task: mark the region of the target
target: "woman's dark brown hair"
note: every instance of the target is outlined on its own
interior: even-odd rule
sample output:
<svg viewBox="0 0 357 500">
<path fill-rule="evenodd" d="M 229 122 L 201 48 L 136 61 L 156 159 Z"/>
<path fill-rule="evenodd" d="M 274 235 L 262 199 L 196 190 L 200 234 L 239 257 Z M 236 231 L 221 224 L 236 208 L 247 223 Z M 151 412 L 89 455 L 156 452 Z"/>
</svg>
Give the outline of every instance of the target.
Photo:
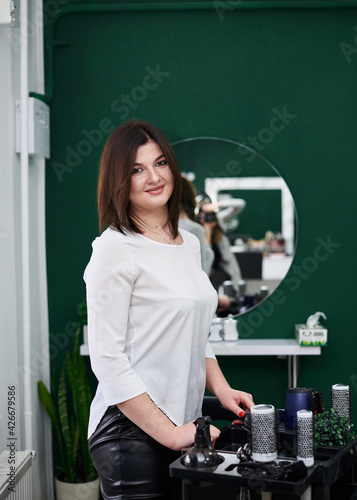
<svg viewBox="0 0 357 500">
<path fill-rule="evenodd" d="M 182 176 L 182 199 L 181 210 L 183 210 L 192 221 L 196 222 L 195 214 L 196 204 L 196 190 L 193 183 L 184 176 Z"/>
<path fill-rule="evenodd" d="M 148 122 L 131 120 L 117 127 L 107 140 L 101 157 L 100 164 L 97 195 L 98 201 L 99 227 L 101 233 L 106 226 L 113 226 L 122 233 L 129 231 L 141 233 L 142 232 L 130 215 L 130 203 L 129 199 L 133 169 L 138 148 L 151 140 L 155 141 L 161 149 L 166 159 L 173 176 L 174 188 L 168 203 L 168 223 L 174 237 L 178 237 L 178 219 L 181 200 L 181 177 L 179 169 L 171 144 L 161 131 Z"/>
</svg>

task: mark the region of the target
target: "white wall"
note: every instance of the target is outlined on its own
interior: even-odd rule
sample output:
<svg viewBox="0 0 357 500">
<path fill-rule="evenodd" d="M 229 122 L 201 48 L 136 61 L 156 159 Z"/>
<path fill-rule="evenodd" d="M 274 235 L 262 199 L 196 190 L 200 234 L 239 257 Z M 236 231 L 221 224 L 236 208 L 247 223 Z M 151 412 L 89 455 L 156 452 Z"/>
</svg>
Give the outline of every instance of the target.
<svg viewBox="0 0 357 500">
<path fill-rule="evenodd" d="M 2 70 L 2 76 L 0 80 L 0 149 L 1 153 L 0 176 L 0 305 L 0 334 L 1 338 L 0 359 L 0 372 L 1 376 L 0 395 L 0 423 L 1 429 L 7 429 L 7 385 L 18 385 L 18 343 L 17 335 L 19 320 L 17 312 L 18 308 L 16 261 L 17 250 L 15 241 L 16 225 L 15 209 L 16 201 L 14 185 L 19 182 L 19 177 L 15 175 L 15 156 L 12 150 L 14 121 L 13 104 L 9 103 L 9 98 L 13 95 L 12 82 L 13 67 L 10 46 L 7 37 L 9 29 L 0 27 L 0 66 Z M 6 440 L 7 436 L 5 432 L 0 432 L 0 451 L 6 449 Z"/>
<path fill-rule="evenodd" d="M 47 383 L 49 379 L 47 296 L 44 233 L 44 186 L 45 164 L 42 158 L 30 157 L 29 168 L 29 205 L 28 209 L 30 232 L 30 286 L 31 292 L 30 313 L 31 371 L 24 375 L 23 368 L 22 274 L 21 199 L 21 178 L 20 155 L 15 153 L 15 100 L 20 98 L 20 32 L 21 12 L 17 12 L 18 21 L 15 27 L 0 27 L 0 66 L 1 70 L 0 87 L 0 254 L 0 420 L 0 452 L 5 450 L 9 441 L 7 404 L 8 386 L 16 386 L 16 421 L 15 434 L 18 450 L 24 450 L 29 440 L 32 449 L 36 451 L 36 459 L 33 466 L 33 498 L 37 500 L 51 500 L 53 493 L 51 431 L 48 419 L 39 403 L 37 393 L 37 380 L 41 379 Z M 29 19 L 36 20 L 32 22 L 28 37 L 29 51 L 29 73 L 28 78 L 30 91 L 43 92 L 42 28 L 40 20 L 41 4 L 31 0 L 29 4 Z M 23 391 L 25 377 L 30 377 L 32 425 L 30 440 L 25 435 L 24 422 L 24 396 Z"/>
</svg>

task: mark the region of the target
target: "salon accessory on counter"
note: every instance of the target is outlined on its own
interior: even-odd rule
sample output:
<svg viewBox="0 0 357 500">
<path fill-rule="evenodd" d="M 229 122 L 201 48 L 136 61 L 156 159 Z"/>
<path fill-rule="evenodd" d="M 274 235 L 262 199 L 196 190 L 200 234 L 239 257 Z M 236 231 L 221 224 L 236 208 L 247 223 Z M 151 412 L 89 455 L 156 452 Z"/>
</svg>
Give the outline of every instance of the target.
<svg viewBox="0 0 357 500">
<path fill-rule="evenodd" d="M 218 287 L 218 295 L 224 295 L 228 297 L 230 302 L 228 309 L 222 310 L 218 309 L 217 315 L 220 317 L 225 317 L 228 315 L 234 315 L 239 313 L 241 305 L 240 301 L 239 294 L 236 289 L 235 289 L 231 280 L 226 280 Z"/>
<path fill-rule="evenodd" d="M 249 309 L 255 306 L 258 302 L 259 294 L 256 293 L 248 295 L 247 292 L 247 288 L 246 281 L 242 279 L 238 281 L 238 298 L 237 300 L 240 307 L 239 312 L 239 313 L 243 313 Z"/>
<path fill-rule="evenodd" d="M 224 320 L 223 327 L 223 340 L 228 341 L 237 341 L 238 339 L 237 322 L 238 321 L 234 319 L 232 315 L 229 315 L 227 319 Z"/>
<path fill-rule="evenodd" d="M 181 459 L 181 463 L 186 466 L 195 468 L 202 467 L 215 467 L 224 461 L 224 458 L 216 452 L 213 447 L 210 434 L 210 427 L 211 417 L 206 416 L 197 418 L 195 422 L 196 427 L 196 431 L 194 444 L 185 454 Z"/>
<path fill-rule="evenodd" d="M 215 317 L 217 318 L 213 318 L 211 325 L 209 337 L 209 340 L 212 342 L 222 341 L 223 339 L 222 333 L 223 327 L 223 318 L 219 318 Z"/>
<path fill-rule="evenodd" d="M 347 417 L 350 423 L 351 417 L 350 392 L 349 386 L 344 384 L 334 384 L 331 389 L 331 408 L 342 417 Z"/>
<path fill-rule="evenodd" d="M 259 295 L 260 301 L 264 300 L 269 294 L 269 287 L 264 285 L 260 287 L 260 293 Z"/>
<path fill-rule="evenodd" d="M 248 434 L 249 439 L 251 444 L 251 413 L 247 411 L 242 419 L 243 423 L 242 424 L 242 429 L 244 429 Z"/>
<path fill-rule="evenodd" d="M 296 428 L 297 436 L 297 459 L 302 460 L 307 467 L 313 466 L 314 462 L 314 419 L 313 412 L 309 410 L 299 410 L 297 413 L 297 424 Z"/>
<path fill-rule="evenodd" d="M 312 395 L 314 390 L 311 388 L 289 388 L 286 395 L 285 404 L 285 425 L 287 429 L 292 430 L 295 428 L 296 422 L 296 416 L 298 411 L 303 409 L 308 410 L 313 410 L 313 404 Z"/>
<path fill-rule="evenodd" d="M 298 481 L 306 476 L 307 472 L 307 468 L 303 462 L 289 459 L 278 459 L 270 463 L 266 463 L 246 462 L 229 465 L 226 470 L 231 471 L 237 468 L 237 471 L 241 476 L 256 480 L 263 479 L 272 479 L 290 481 Z"/>
<path fill-rule="evenodd" d="M 252 461 L 252 452 L 248 442 L 242 446 L 238 448 L 237 453 L 237 457 L 240 462 L 248 462 Z"/>
<path fill-rule="evenodd" d="M 239 296 L 243 298 L 243 300 L 246 293 L 246 281 L 244 280 L 239 280 L 238 283 Z"/>
<path fill-rule="evenodd" d="M 325 411 L 323 397 L 322 392 L 315 390 L 313 390 L 312 395 L 312 400 L 313 406 L 312 410 L 315 417 Z"/>
<path fill-rule="evenodd" d="M 233 285 L 232 281 L 228 280 L 225 280 L 220 287 L 219 291 L 223 294 L 226 295 L 231 298 L 235 298 L 237 294 L 233 286 Z"/>
<path fill-rule="evenodd" d="M 286 395 L 285 402 L 285 412 L 284 419 L 285 427 L 289 430 L 293 430 L 296 425 L 296 415 L 299 410 L 308 410 L 312 411 L 314 416 L 316 416 L 324 411 L 324 406 L 322 393 L 311 388 L 289 388 Z"/>
<path fill-rule="evenodd" d="M 327 329 L 318 323 L 321 316 L 326 320 L 326 315 L 322 312 L 316 312 L 316 313 L 308 317 L 305 324 L 295 324 L 295 336 L 297 340 L 299 345 L 304 346 L 322 346 L 327 344 Z"/>
<path fill-rule="evenodd" d="M 276 414 L 274 406 L 269 404 L 261 404 L 250 407 L 251 421 L 252 459 L 257 462 L 269 462 L 275 460 L 277 457 L 277 435 Z"/>
<path fill-rule="evenodd" d="M 322 312 L 316 312 L 316 313 L 308 317 L 306 324 L 308 328 L 315 328 L 319 323 L 319 318 L 322 317 L 326 320 L 327 319 L 325 314 Z"/>
</svg>

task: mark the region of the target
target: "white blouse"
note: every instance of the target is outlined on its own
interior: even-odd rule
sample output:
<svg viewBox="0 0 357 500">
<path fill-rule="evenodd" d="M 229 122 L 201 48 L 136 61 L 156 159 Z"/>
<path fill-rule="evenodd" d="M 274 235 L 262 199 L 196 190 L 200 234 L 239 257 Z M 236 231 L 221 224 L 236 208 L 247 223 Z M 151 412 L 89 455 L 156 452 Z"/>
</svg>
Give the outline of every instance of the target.
<svg viewBox="0 0 357 500">
<path fill-rule="evenodd" d="M 120 403 L 146 392 L 156 405 L 177 425 L 183 425 L 200 416 L 206 378 L 205 357 L 215 358 L 208 341 L 210 325 L 217 306 L 217 295 L 201 265 L 199 241 L 195 236 L 180 228 L 183 241 L 181 245 L 162 244 L 137 233 L 123 234 L 109 227 L 102 235 L 94 240 L 92 256 L 84 274 L 87 291 L 88 325 L 88 340 L 91 365 L 98 382 L 96 394 L 91 404 L 88 437 L 94 432 L 108 406 Z"/>
</svg>

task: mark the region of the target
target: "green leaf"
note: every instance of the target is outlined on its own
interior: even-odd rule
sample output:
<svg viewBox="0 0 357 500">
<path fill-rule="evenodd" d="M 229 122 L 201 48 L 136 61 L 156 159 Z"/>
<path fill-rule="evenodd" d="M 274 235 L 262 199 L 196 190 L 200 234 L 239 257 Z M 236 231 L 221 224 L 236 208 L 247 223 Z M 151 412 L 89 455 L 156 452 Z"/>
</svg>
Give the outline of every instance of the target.
<svg viewBox="0 0 357 500">
<path fill-rule="evenodd" d="M 67 482 L 74 482 L 75 476 L 75 471 L 74 464 L 72 460 L 72 452 L 73 446 L 70 429 L 69 422 L 67 402 L 66 382 L 65 377 L 65 371 L 63 366 L 59 382 L 58 395 L 58 405 L 60 420 L 61 430 L 63 437 L 65 449 L 65 462 L 63 465 L 65 473 L 65 477 Z"/>
<path fill-rule="evenodd" d="M 349 424 L 349 419 L 346 417 L 341 417 L 332 409 L 319 415 L 315 419 L 315 443 L 321 445 L 338 446 L 346 444 L 354 439 L 354 435 L 351 429 L 352 425 Z"/>
<path fill-rule="evenodd" d="M 48 415 L 55 430 L 58 431 L 59 429 L 59 424 L 56 411 L 55 405 L 51 395 L 45 385 L 42 381 L 38 381 L 37 385 L 39 398 L 45 409 Z"/>
<path fill-rule="evenodd" d="M 58 411 L 56 407 L 53 399 L 46 386 L 42 381 L 38 381 L 37 385 L 39 398 L 45 409 L 50 418 L 53 428 L 54 429 L 59 447 L 61 461 L 64 465 L 66 463 L 66 459 L 64 445 L 63 436 L 61 432 L 58 414 Z"/>
</svg>

